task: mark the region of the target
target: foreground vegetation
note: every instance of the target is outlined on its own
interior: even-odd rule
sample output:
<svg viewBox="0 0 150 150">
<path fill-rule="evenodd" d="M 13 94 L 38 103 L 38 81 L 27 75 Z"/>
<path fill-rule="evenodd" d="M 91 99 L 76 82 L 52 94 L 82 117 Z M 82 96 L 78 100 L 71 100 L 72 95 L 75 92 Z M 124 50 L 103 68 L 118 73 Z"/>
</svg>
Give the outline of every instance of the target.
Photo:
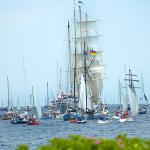
<svg viewBox="0 0 150 150">
<path fill-rule="evenodd" d="M 55 138 L 49 141 L 50 142 L 46 145 L 40 146 L 36 149 L 39 150 L 150 150 L 150 140 L 148 140 L 137 138 L 128 138 L 124 135 L 120 135 L 117 137 L 113 139 L 109 139 L 95 138 L 91 136 L 88 138 L 76 135 L 77 136 L 72 135 L 74 136 L 71 136 L 67 139 L 59 138 Z M 15 149 L 18 150 L 29 150 L 29 147 L 25 145 L 20 145 Z"/>
</svg>

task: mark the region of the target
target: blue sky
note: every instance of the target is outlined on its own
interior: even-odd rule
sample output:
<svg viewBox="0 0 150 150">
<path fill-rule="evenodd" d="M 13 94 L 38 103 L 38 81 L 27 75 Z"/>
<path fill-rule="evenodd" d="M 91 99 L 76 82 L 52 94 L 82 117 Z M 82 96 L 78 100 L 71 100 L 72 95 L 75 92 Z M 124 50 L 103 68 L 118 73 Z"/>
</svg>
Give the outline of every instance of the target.
<svg viewBox="0 0 150 150">
<path fill-rule="evenodd" d="M 46 82 L 48 81 L 52 90 L 56 92 L 57 66 L 57 60 L 65 75 L 67 58 L 67 20 L 73 20 L 73 0 L 59 0 L 55 1 L 51 0 L 25 0 L 27 1 L 19 0 L 0 0 L 0 106 L 3 99 L 6 103 L 7 96 L 6 77 L 9 76 L 12 99 L 15 105 L 17 97 L 19 93 L 22 105 L 24 104 L 24 88 L 27 95 L 27 101 L 29 101 L 28 95 L 30 94 L 32 85 L 34 85 L 37 96 L 36 96 L 40 103 L 44 103 L 46 91 Z M 99 32 L 103 36 L 100 40 L 101 47 L 103 51 L 103 60 L 107 67 L 106 68 L 107 80 L 104 81 L 104 85 L 103 96 L 107 98 L 109 101 L 113 102 L 117 101 L 118 80 L 120 77 L 123 81 L 124 69 L 124 64 L 131 67 L 132 71 L 140 75 L 143 72 L 146 94 L 150 95 L 149 87 L 150 83 L 149 77 L 150 75 L 149 65 L 150 49 L 150 1 L 148 0 L 81 0 L 85 3 L 83 7 L 87 10 L 89 18 L 99 20 L 97 27 Z M 25 85 L 24 84 L 23 61 L 23 57 L 26 72 Z M 64 76 L 62 82 L 66 83 L 66 79 Z"/>
</svg>

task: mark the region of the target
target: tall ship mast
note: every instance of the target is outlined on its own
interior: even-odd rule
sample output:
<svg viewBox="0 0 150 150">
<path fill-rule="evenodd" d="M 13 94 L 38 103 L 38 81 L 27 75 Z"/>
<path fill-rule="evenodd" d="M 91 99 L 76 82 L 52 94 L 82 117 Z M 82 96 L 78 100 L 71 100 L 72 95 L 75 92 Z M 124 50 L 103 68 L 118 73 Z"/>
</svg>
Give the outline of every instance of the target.
<svg viewBox="0 0 150 150">
<path fill-rule="evenodd" d="M 139 80 L 133 78 L 137 77 L 137 76 L 136 74 L 132 74 L 132 72 L 130 68 L 129 67 L 129 72 L 130 73 L 126 74 L 126 78 L 124 80 L 129 83 L 126 83 L 126 84 L 128 100 L 130 105 L 131 110 L 131 114 L 132 116 L 136 116 L 138 114 L 139 106 L 139 100 L 135 89 L 140 87 L 135 87 L 135 82 L 139 82 Z"/>
<path fill-rule="evenodd" d="M 71 65 L 70 70 L 73 74 L 69 74 L 72 82 L 74 78 L 74 95 L 79 96 L 79 100 L 78 107 L 79 107 L 85 110 L 90 109 L 94 109 L 95 106 L 97 106 L 101 99 L 101 97 L 103 86 L 103 75 L 104 65 L 102 59 L 102 52 L 100 47 L 99 40 L 100 36 L 97 32 L 97 28 L 96 27 L 97 21 L 88 19 L 88 15 L 87 13 L 82 11 L 82 6 L 83 6 L 79 0 L 80 3 L 78 5 L 78 9 L 76 9 L 75 10 L 76 6 L 74 6 L 74 25 L 73 30 L 74 28 L 73 40 L 72 45 L 70 46 L 70 42 L 68 42 L 70 47 L 69 47 L 69 51 L 71 46 L 72 49 L 72 54 L 70 51 L 71 56 L 70 57 L 72 62 L 70 62 Z M 88 95 L 84 94 L 82 94 L 86 96 L 81 96 L 82 93 L 84 93 L 84 91 Z M 71 33 L 70 32 L 70 25 L 69 27 L 68 33 Z M 87 98 L 86 102 L 84 101 L 85 97 L 87 97 Z M 86 76 L 86 82 L 85 80 L 85 74 Z M 70 35 L 68 34 L 69 39 Z M 86 58 L 86 63 L 85 60 L 85 56 Z M 86 66 L 86 71 L 85 69 Z"/>
</svg>

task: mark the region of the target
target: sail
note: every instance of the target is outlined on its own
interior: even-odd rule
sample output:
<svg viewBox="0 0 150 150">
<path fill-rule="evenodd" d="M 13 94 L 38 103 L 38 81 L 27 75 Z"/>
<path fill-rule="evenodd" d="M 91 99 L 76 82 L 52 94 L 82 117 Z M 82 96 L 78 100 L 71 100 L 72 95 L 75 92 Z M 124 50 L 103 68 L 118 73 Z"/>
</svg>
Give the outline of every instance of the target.
<svg viewBox="0 0 150 150">
<path fill-rule="evenodd" d="M 99 51 L 95 54 L 97 55 L 94 57 L 89 54 L 87 54 L 87 61 L 86 59 L 87 69 L 91 63 L 91 66 L 96 67 L 98 67 L 98 64 L 100 68 L 102 66 L 104 69 L 104 64 L 103 66 L 101 59 L 102 61 L 102 53 L 103 52 Z M 83 68 L 82 61 L 83 57 L 83 53 L 78 53 L 77 56 L 77 61 L 78 59 L 77 63 L 77 67 L 78 69 L 82 69 Z M 75 60 L 74 61 L 75 57 L 75 54 L 73 54 L 72 59 L 72 68 L 74 68 L 74 64 Z"/>
<path fill-rule="evenodd" d="M 100 76 L 99 75 L 99 79 L 95 78 L 88 73 L 87 72 L 88 82 L 90 87 L 91 93 L 91 98 L 94 103 L 97 103 L 99 98 L 100 98 L 101 93 L 103 86 L 102 80 Z"/>
<path fill-rule="evenodd" d="M 122 100 L 120 101 L 122 101 L 123 111 L 126 111 L 128 109 L 128 105 L 126 99 L 126 97 L 124 96 L 122 96 Z"/>
<path fill-rule="evenodd" d="M 148 105 L 148 99 L 146 95 L 145 94 L 144 92 L 144 99 L 146 104 Z"/>
<path fill-rule="evenodd" d="M 80 8 L 79 12 L 80 14 L 78 19 L 78 17 L 74 19 L 75 32 L 76 33 L 72 34 L 77 36 L 73 36 L 72 49 L 77 50 L 77 52 L 76 57 L 74 56 L 76 55 L 72 53 L 72 60 L 71 64 L 72 68 L 71 72 L 73 72 L 73 68 L 75 67 L 75 58 L 76 58 L 77 79 L 78 78 L 82 83 L 84 78 L 83 78 L 85 63 L 86 65 L 87 83 L 88 103 L 88 109 L 93 108 L 94 105 L 98 103 L 101 96 L 102 91 L 103 87 L 104 71 L 104 67 L 105 69 L 102 59 L 102 53 L 99 42 L 100 36 L 97 32 L 97 28 L 96 27 L 97 21 L 95 20 L 88 20 L 87 13 L 85 16 L 85 13 L 81 13 L 81 8 Z M 83 92 L 82 88 L 80 88 L 80 95 L 81 99 L 84 99 Z M 86 51 L 86 64 L 84 61 L 84 51 Z M 90 51 L 93 51 L 91 50 L 95 51 L 96 55 L 91 55 Z M 79 101 L 79 105 L 81 108 L 81 104 L 83 107 L 83 101 Z M 73 78 L 73 73 L 72 75 L 72 80 Z M 81 83 L 81 87 L 83 86 Z"/>
<path fill-rule="evenodd" d="M 96 66 L 89 67 L 91 68 L 89 69 L 91 73 L 103 73 L 104 69 L 104 66 L 96 65 L 98 66 L 94 65 Z"/>
<path fill-rule="evenodd" d="M 97 34 L 96 25 L 96 21 L 92 20 L 94 21 L 88 21 L 90 20 L 87 21 L 77 22 L 77 36 L 80 37 L 80 24 L 82 28 L 82 33 L 83 35 L 87 35 L 87 33 L 90 37 L 90 35 Z"/>
<path fill-rule="evenodd" d="M 131 109 L 131 114 L 132 116 L 136 116 L 138 113 L 139 106 L 138 103 L 138 98 L 135 92 L 136 91 L 131 88 L 132 87 L 127 86 L 128 95 Z"/>
<path fill-rule="evenodd" d="M 99 42 L 99 35 L 94 35 L 96 36 L 90 36 L 87 38 L 88 37 L 84 37 L 80 38 L 80 37 L 76 39 L 77 41 L 77 49 L 81 49 L 81 40 L 82 42 L 82 49 L 84 46 L 84 42 L 86 42 L 88 46 L 85 46 L 89 48 L 87 49 L 92 49 L 96 51 L 100 51 Z"/>
<path fill-rule="evenodd" d="M 82 73 L 81 77 L 80 92 L 80 97 L 78 107 L 84 110 L 86 110 L 86 86 L 85 88 L 86 84 L 85 86 L 85 81 Z M 87 92 L 88 96 L 87 94 L 87 107 L 88 109 L 92 109 L 91 101 L 89 96 L 89 92 Z"/>
<path fill-rule="evenodd" d="M 36 98 L 35 94 L 34 92 L 34 97 L 35 103 L 37 110 L 39 120 L 42 116 L 41 107 L 37 99 Z"/>
<path fill-rule="evenodd" d="M 85 82 L 82 74 L 81 78 L 80 91 L 80 97 L 78 107 L 84 109 L 86 108 L 86 95 L 85 86 Z"/>
</svg>

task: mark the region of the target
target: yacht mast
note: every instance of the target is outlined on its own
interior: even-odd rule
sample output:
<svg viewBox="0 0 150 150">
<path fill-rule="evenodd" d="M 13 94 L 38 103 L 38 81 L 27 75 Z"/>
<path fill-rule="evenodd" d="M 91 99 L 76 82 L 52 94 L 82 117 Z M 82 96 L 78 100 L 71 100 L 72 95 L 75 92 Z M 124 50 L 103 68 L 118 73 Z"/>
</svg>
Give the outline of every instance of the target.
<svg viewBox="0 0 150 150">
<path fill-rule="evenodd" d="M 84 43 L 84 69 L 85 83 L 85 87 L 86 101 L 86 113 L 87 111 L 87 76 L 85 75 L 87 75 L 86 62 L 86 54 L 85 45 L 85 41 Z"/>
<path fill-rule="evenodd" d="M 69 55 L 69 70 L 68 70 L 70 74 L 70 86 L 72 90 L 72 55 L 71 46 L 70 42 L 71 44 L 70 39 L 70 25 L 68 20 L 68 41 Z"/>
<path fill-rule="evenodd" d="M 121 107 L 121 97 L 122 99 L 121 94 L 121 83 L 119 78 L 119 90 L 118 88 L 119 92 L 119 104 Z"/>
<path fill-rule="evenodd" d="M 34 89 L 32 85 L 32 97 L 33 103 L 33 107 L 35 107 L 35 102 L 34 93 Z"/>
<path fill-rule="evenodd" d="M 49 86 L 47 81 L 47 106 L 49 106 Z"/>
<path fill-rule="evenodd" d="M 10 93 L 9 80 L 7 75 L 7 85 L 8 97 L 8 112 L 10 109 Z"/>
<path fill-rule="evenodd" d="M 74 61 L 75 59 L 74 66 L 74 105 L 75 107 L 76 95 L 76 90 L 77 76 L 77 49 L 76 44 L 77 46 L 76 37 L 76 19 L 75 21 L 76 17 L 75 6 L 75 0 L 74 1 L 74 41 L 75 53 L 75 57 Z"/>
<path fill-rule="evenodd" d="M 79 9 L 80 19 L 80 44 L 81 50 L 81 54 L 83 54 L 82 57 L 82 64 L 84 67 L 84 53 L 83 46 L 81 45 L 83 45 L 82 41 L 83 43 L 82 38 L 83 38 L 82 33 L 82 14 L 81 5 L 79 5 Z"/>
</svg>

